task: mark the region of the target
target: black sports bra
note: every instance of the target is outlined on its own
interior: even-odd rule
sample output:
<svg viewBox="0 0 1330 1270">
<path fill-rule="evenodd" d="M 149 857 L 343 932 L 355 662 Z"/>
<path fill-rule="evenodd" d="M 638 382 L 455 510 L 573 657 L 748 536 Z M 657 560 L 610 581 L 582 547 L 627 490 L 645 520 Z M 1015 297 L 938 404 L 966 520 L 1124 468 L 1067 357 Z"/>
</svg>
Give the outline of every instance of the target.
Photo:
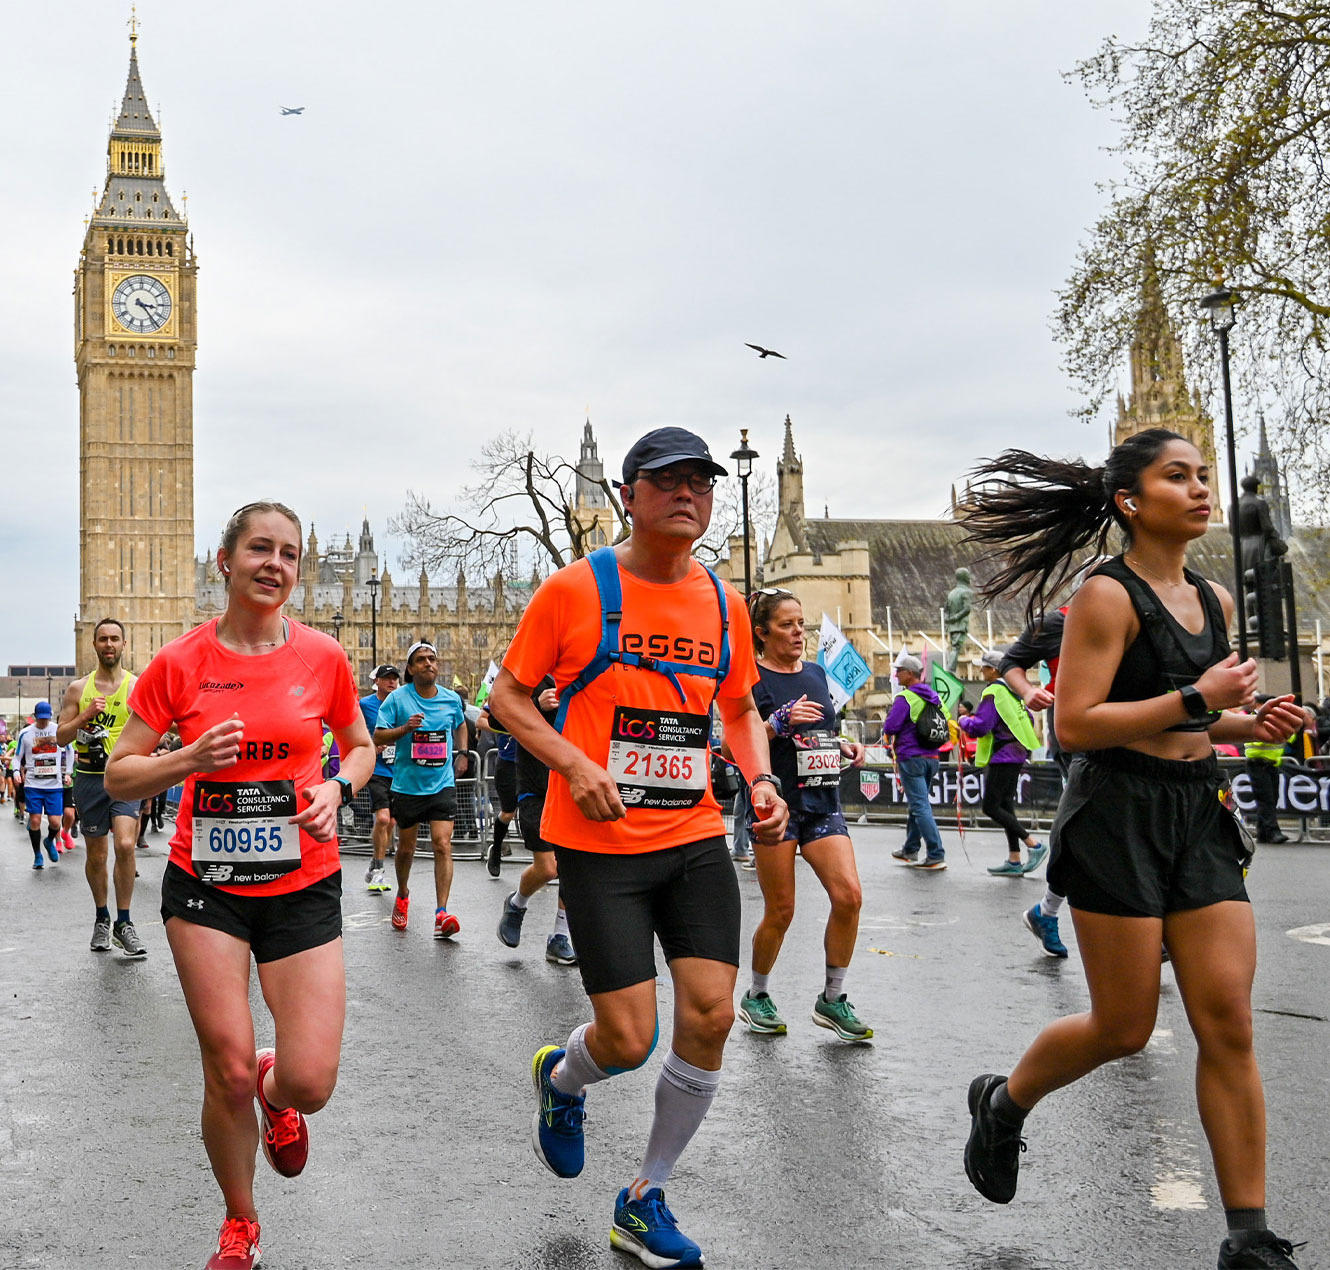
<svg viewBox="0 0 1330 1270">
<path fill-rule="evenodd" d="M 1198 591 L 1206 617 L 1205 628 L 1199 633 L 1188 632 L 1161 602 L 1150 586 L 1118 556 L 1100 566 L 1093 574 L 1112 577 L 1125 587 L 1140 622 L 1140 633 L 1124 653 L 1108 693 L 1107 701 L 1143 701 L 1194 683 L 1203 672 L 1229 655 L 1230 649 L 1222 607 L 1211 585 L 1203 578 L 1184 567 L 1184 579 Z M 1219 716 L 1214 710 L 1207 715 L 1171 726 L 1169 732 L 1204 732 Z"/>
</svg>

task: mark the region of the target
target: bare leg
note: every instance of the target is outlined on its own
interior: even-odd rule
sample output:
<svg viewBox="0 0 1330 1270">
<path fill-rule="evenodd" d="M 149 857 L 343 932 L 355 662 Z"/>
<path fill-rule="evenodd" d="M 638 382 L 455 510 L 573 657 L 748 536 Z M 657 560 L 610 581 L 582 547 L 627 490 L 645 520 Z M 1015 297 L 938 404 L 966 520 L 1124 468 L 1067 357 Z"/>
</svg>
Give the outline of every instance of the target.
<svg viewBox="0 0 1330 1270">
<path fill-rule="evenodd" d="M 112 823 L 115 855 L 114 868 L 114 888 L 118 910 L 127 910 L 131 908 L 136 870 L 135 852 L 138 822 L 127 816 L 114 816 Z M 105 893 L 105 856 L 103 856 L 102 873 L 103 896 Z"/>
<path fill-rule="evenodd" d="M 398 894 L 403 898 L 409 898 L 409 878 L 416 848 L 418 826 L 414 825 L 409 827 L 399 827 L 398 836 L 398 847 L 394 857 Z"/>
<path fill-rule="evenodd" d="M 276 1026 L 275 1063 L 265 1077 L 264 1096 L 274 1109 L 293 1107 L 306 1116 L 322 1108 L 333 1092 L 337 1078 L 345 1013 L 345 975 L 341 937 L 328 943 L 257 967 L 260 983 Z"/>
<path fill-rule="evenodd" d="M 774 966 L 795 911 L 795 878 L 794 867 L 796 844 L 792 839 L 769 846 L 754 847 L 757 875 L 764 902 L 763 915 L 753 935 L 752 969 L 755 974 L 768 975 Z"/>
<path fill-rule="evenodd" d="M 847 835 L 835 835 L 805 844 L 801 851 L 826 891 L 832 904 L 825 933 L 825 954 L 827 966 L 849 967 L 857 938 L 862 895 L 852 843 Z"/>
<path fill-rule="evenodd" d="M 451 844 L 454 822 L 450 821 L 432 821 L 430 827 L 434 861 L 434 876 L 436 891 L 436 907 L 447 909 L 454 869 L 451 851 Z"/>
</svg>

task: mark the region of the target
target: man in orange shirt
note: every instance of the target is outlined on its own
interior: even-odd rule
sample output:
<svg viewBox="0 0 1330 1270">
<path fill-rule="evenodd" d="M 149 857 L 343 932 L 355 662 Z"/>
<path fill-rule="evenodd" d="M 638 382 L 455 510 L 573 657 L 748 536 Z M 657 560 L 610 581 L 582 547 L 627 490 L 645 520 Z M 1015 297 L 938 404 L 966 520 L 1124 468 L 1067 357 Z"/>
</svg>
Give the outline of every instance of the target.
<svg viewBox="0 0 1330 1270">
<path fill-rule="evenodd" d="M 701 1249 L 679 1231 L 662 1187 L 714 1098 L 733 1015 L 733 993 L 739 957 L 740 902 L 719 807 L 709 788 L 709 709 L 718 707 L 731 750 L 752 789 L 758 843 L 779 842 L 788 816 L 750 689 L 758 677 L 743 600 L 692 558 L 692 548 L 710 523 L 715 477 L 726 475 L 701 438 L 680 428 L 660 428 L 635 443 L 624 462 L 621 497 L 633 527 L 626 541 L 559 571 L 543 584 L 529 603 L 492 691 L 492 701 L 514 737 L 552 770 L 540 835 L 555 846 L 561 890 L 595 1020 L 574 1030 L 564 1047 L 544 1046 L 531 1065 L 537 1101 L 532 1143 L 543 1162 L 560 1177 L 577 1176 L 582 1167 L 585 1086 L 644 1065 L 658 1038 L 653 940 L 659 937 L 674 984 L 674 1034 L 655 1092 L 655 1115 L 641 1168 L 617 1199 L 610 1242 L 653 1266 L 701 1267 Z M 561 699 L 555 730 L 531 703 L 532 689 L 552 673 Z"/>
</svg>

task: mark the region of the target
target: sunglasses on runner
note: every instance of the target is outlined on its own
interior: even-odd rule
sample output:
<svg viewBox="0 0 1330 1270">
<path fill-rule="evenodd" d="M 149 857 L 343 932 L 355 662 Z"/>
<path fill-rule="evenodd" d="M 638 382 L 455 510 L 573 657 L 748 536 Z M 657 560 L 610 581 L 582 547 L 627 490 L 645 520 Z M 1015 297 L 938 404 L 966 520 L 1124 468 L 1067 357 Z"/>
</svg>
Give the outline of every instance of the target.
<svg viewBox="0 0 1330 1270">
<path fill-rule="evenodd" d="M 715 475 L 698 472 L 683 472 L 670 468 L 643 470 L 638 471 L 638 478 L 647 480 L 663 492 L 673 492 L 686 482 L 692 493 L 700 496 L 713 491 L 717 480 Z"/>
</svg>

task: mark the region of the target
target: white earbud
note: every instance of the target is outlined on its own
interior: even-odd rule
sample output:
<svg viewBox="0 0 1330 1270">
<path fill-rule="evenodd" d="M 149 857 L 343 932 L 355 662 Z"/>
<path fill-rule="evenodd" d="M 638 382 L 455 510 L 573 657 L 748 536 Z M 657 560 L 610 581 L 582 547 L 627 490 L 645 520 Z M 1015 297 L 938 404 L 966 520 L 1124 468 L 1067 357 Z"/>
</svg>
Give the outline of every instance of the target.
<svg viewBox="0 0 1330 1270">
<path fill-rule="evenodd" d="M 1135 499 L 1128 498 L 1124 500 L 1124 505 L 1126 509 L 1134 513 L 1138 511 Z"/>
<path fill-rule="evenodd" d="M 225 575 L 230 575 L 230 567 L 225 563 L 221 565 L 221 572 Z"/>
</svg>

